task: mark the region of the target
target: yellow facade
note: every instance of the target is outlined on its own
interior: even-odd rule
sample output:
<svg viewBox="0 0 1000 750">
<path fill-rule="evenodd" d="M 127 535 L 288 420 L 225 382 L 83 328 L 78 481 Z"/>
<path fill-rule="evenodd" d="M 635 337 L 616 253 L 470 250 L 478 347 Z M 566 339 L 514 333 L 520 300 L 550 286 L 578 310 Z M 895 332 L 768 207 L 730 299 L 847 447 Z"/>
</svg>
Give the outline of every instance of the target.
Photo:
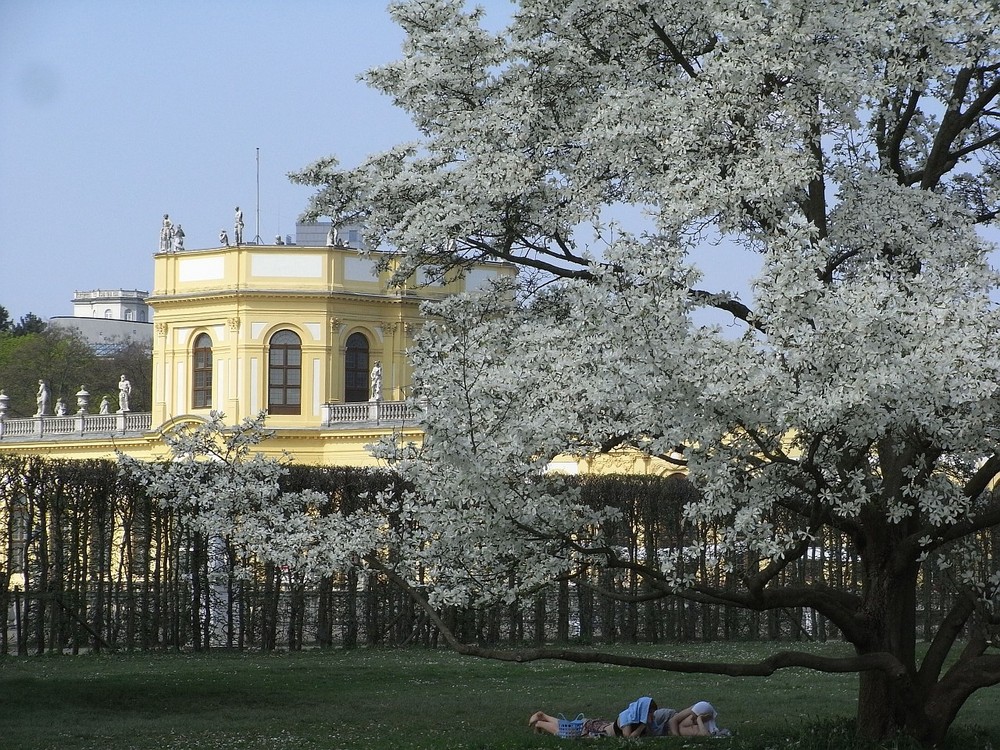
<svg viewBox="0 0 1000 750">
<path fill-rule="evenodd" d="M 427 300 L 478 288 L 491 281 L 515 275 L 515 267 L 505 264 L 480 264 L 461 277 L 444 284 L 421 284 L 417 278 L 402 288 L 389 287 L 389 272 L 376 273 L 374 259 L 348 247 L 308 247 L 293 245 L 242 245 L 195 252 L 163 253 L 155 256 L 154 290 L 146 302 L 154 309 L 153 384 L 152 424 L 161 425 L 179 417 L 206 416 L 212 408 L 224 412 L 230 424 L 267 410 L 267 425 L 276 435 L 265 446 L 270 451 L 288 451 L 297 462 L 364 466 L 373 462 L 363 447 L 387 432 L 403 430 L 408 438 L 419 439 L 419 431 L 400 413 L 383 416 L 389 404 L 401 404 L 411 392 L 412 372 L 405 353 L 422 320 L 419 304 Z M 298 408 L 278 409 L 273 400 L 277 372 L 273 363 L 282 356 L 274 343 L 278 334 L 297 338 Z M 195 403 L 192 357 L 200 335 L 211 341 L 212 381 L 210 403 Z M 365 356 L 353 359 L 354 393 L 350 391 L 349 341 L 365 344 Z M 379 362 L 383 381 L 378 395 L 370 392 L 369 371 Z M 334 407 L 351 403 L 358 405 L 348 420 L 337 418 Z"/>
<path fill-rule="evenodd" d="M 494 280 L 513 277 L 517 270 L 510 264 L 481 263 L 444 283 L 413 280 L 402 288 L 388 287 L 389 272 L 375 273 L 375 260 L 350 247 L 311 247 L 295 245 L 240 245 L 193 251 L 163 252 L 154 256 L 154 288 L 147 302 L 154 311 L 152 412 L 145 418 L 134 413 L 98 423 L 97 416 L 9 420 L 0 436 L 0 451 L 71 458 L 110 457 L 116 448 L 145 459 L 164 455 L 162 431 L 177 422 L 205 419 L 212 410 L 222 411 L 233 425 L 266 409 L 274 436 L 261 447 L 269 454 L 290 453 L 296 462 L 359 466 L 373 463 L 364 446 L 388 432 L 402 432 L 407 439 L 419 440 L 420 434 L 403 402 L 410 393 L 413 375 L 405 353 L 422 321 L 421 302 L 479 288 Z M 381 367 L 381 389 L 371 394 L 369 374 L 377 361 Z"/>
<path fill-rule="evenodd" d="M 267 380 L 270 343 L 276 331 L 290 331 L 301 341 L 301 410 L 298 415 L 270 414 L 271 427 L 316 426 L 323 415 L 322 404 L 346 402 L 344 361 L 348 338 L 360 333 L 368 344 L 369 362 L 381 361 L 383 375 L 382 400 L 404 400 L 413 377 L 404 354 L 421 320 L 419 305 L 423 300 L 465 290 L 469 279 L 459 279 L 445 285 L 388 289 L 387 274 L 373 275 L 373 261 L 348 248 L 246 245 L 189 253 L 172 253 L 156 255 L 154 291 L 147 302 L 154 310 L 153 424 L 185 414 L 206 414 L 212 408 L 223 411 L 234 422 L 268 408 Z M 191 359 L 195 338 L 204 332 L 211 340 L 214 369 L 212 402 L 210 407 L 191 403 Z M 498 264 L 478 267 L 475 282 L 514 274 L 513 267 Z"/>
</svg>

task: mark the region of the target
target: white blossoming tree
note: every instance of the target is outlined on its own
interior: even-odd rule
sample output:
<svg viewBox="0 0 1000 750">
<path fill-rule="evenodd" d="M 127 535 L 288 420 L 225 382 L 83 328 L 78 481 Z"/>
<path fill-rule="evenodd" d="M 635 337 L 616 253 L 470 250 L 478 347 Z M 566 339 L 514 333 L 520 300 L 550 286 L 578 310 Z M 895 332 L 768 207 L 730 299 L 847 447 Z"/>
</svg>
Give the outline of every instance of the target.
<svg viewBox="0 0 1000 750">
<path fill-rule="evenodd" d="M 297 570 L 307 573 L 317 573 L 310 552 L 319 545 L 330 547 L 325 535 L 342 533 L 335 519 L 322 519 L 323 510 L 329 506 L 329 497 L 314 491 L 282 492 L 279 483 L 290 457 L 275 459 L 258 452 L 258 445 L 272 434 L 264 428 L 266 415 L 262 412 L 235 425 L 226 424 L 224 413 L 213 411 L 208 419 L 176 424 L 163 437 L 170 452 L 162 461 L 149 463 L 118 451 L 117 458 L 120 470 L 138 481 L 150 497 L 179 514 L 192 530 L 209 538 L 224 539 L 237 549 L 249 551 L 262 560 L 281 564 L 294 559 Z M 348 561 L 336 560 L 326 553 L 319 572 L 346 567 Z"/>
<path fill-rule="evenodd" d="M 344 170 L 330 157 L 292 176 L 318 189 L 309 212 L 367 225 L 373 242 L 397 246 L 400 278 L 419 266 L 455 273 L 471 260 L 503 260 L 523 266 L 521 287 L 445 301 L 418 340 L 413 355 L 429 410 L 423 447 L 382 447 L 416 489 L 387 527 L 376 508 L 357 515 L 314 552 L 331 562 L 366 559 L 433 604 L 502 600 L 513 578 L 529 589 L 586 565 L 626 566 L 598 531 L 605 513 L 582 506 L 573 492 L 538 476 L 554 456 L 626 447 L 683 463 L 704 497 L 685 514 L 723 528 L 721 567 L 756 554 L 737 592 L 677 574 L 677 549 L 631 567 L 654 595 L 757 609 L 811 607 L 836 624 L 857 654 L 838 661 L 784 651 L 761 664 L 709 664 L 646 660 L 643 667 L 756 675 L 789 665 L 860 672 L 858 728 L 869 737 L 904 731 L 929 744 L 940 740 L 971 693 L 999 682 L 997 541 L 1000 503 L 990 489 L 1000 467 L 1000 328 L 986 231 L 997 217 L 1000 167 L 1000 8 L 995 0 L 775 0 L 745 1 L 522 0 L 503 33 L 485 31 L 482 15 L 453 0 L 411 0 L 390 7 L 407 36 L 402 60 L 368 73 L 366 79 L 409 113 L 423 137 Z M 829 530 L 848 539 L 862 566 L 861 586 L 846 589 L 822 578 L 779 586 L 780 574 Z M 956 602 L 927 648 L 917 648 L 916 587 L 922 568 L 950 565 Z M 750 249 L 761 257 L 751 299 L 702 286 L 700 270 L 722 261 L 713 237 Z M 604 223 L 622 205 L 646 210 L 653 228 L 638 233 Z M 698 322 L 702 307 L 731 314 L 739 333 Z M 515 658 L 579 658 L 566 651 L 540 649 Z M 504 657 L 451 639 L 462 651 Z"/>
</svg>

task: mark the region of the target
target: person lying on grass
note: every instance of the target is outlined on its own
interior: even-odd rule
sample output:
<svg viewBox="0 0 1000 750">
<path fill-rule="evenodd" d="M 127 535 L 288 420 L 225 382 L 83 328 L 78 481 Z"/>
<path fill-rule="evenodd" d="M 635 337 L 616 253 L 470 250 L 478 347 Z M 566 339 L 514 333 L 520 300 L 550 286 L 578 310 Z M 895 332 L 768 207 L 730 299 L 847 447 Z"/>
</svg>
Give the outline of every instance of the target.
<svg viewBox="0 0 1000 750">
<path fill-rule="evenodd" d="M 727 737 L 732 735 L 728 729 L 717 727 L 717 711 L 708 701 L 700 701 L 680 711 L 670 708 L 658 708 L 651 697 L 646 696 L 631 703 L 614 722 L 602 719 L 584 719 L 582 737 L 617 736 L 625 737 L 700 736 Z M 538 710 L 529 718 L 529 726 L 537 733 L 547 732 L 555 735 L 559 734 L 559 719 Z"/>
<path fill-rule="evenodd" d="M 582 736 L 587 737 L 609 736 L 630 737 L 654 736 L 654 714 L 657 709 L 652 697 L 646 696 L 635 700 L 624 710 L 619 715 L 615 721 L 600 719 L 585 719 Z M 537 733 L 547 732 L 559 736 L 559 719 L 537 710 L 529 719 L 529 726 Z"/>
<path fill-rule="evenodd" d="M 732 736 L 728 729 L 717 727 L 717 712 L 708 701 L 699 701 L 691 706 L 678 712 L 671 709 L 661 709 L 655 712 L 654 723 L 658 725 L 665 724 L 666 731 L 664 735 L 679 736 L 702 736 L 725 737 Z"/>
</svg>

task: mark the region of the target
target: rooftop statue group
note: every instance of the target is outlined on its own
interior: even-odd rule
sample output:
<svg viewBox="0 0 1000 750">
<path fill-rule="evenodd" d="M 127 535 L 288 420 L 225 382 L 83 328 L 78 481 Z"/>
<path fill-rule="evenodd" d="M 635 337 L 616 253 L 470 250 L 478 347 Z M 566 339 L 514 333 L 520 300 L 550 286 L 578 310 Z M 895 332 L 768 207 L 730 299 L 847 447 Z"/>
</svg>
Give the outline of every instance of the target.
<svg viewBox="0 0 1000 750">
<path fill-rule="evenodd" d="M 184 250 L 184 242 L 185 234 L 180 224 L 174 225 L 171 221 L 168 214 L 164 214 L 160 234 L 159 250 L 161 253 L 180 252 Z"/>
<path fill-rule="evenodd" d="M 160 232 L 159 247 L 159 252 L 163 253 L 180 252 L 184 250 L 184 244 L 185 234 L 180 224 L 173 224 L 168 214 L 164 214 Z M 242 212 L 238 205 L 235 209 L 234 226 L 234 244 L 238 246 L 244 244 L 244 230 L 245 224 Z M 226 229 L 221 229 L 219 235 L 219 241 L 222 246 L 229 247 L 230 243 L 229 235 Z"/>
<path fill-rule="evenodd" d="M 33 416 L 37 417 L 50 416 L 49 407 L 51 396 L 49 386 L 45 380 L 39 380 L 36 396 L 36 410 Z M 132 385 L 123 373 L 118 384 L 118 409 L 116 413 L 122 414 L 130 412 L 130 398 L 132 391 Z M 90 395 L 85 386 L 81 385 L 80 390 L 75 394 L 77 408 L 76 415 L 81 416 L 88 413 Z M 62 417 L 70 416 L 68 407 L 65 398 L 60 397 L 56 399 L 52 416 Z M 8 407 L 9 398 L 4 391 L 0 389 L 0 418 L 5 418 Z M 110 398 L 106 396 L 100 401 L 99 414 L 104 415 L 112 414 Z"/>
<path fill-rule="evenodd" d="M 184 251 L 185 234 L 180 224 L 173 224 L 168 214 L 164 214 L 160 232 L 159 253 L 174 253 Z M 235 209 L 233 236 L 231 244 L 229 232 L 224 228 L 220 230 L 218 239 L 221 246 L 230 247 L 233 243 L 237 246 L 244 244 L 244 231 L 245 223 L 241 209 L 238 205 Z M 337 227 L 331 223 L 326 242 L 328 247 L 345 247 L 346 245 Z M 279 234 L 274 241 L 276 245 L 286 244 Z"/>
<path fill-rule="evenodd" d="M 234 220 L 234 244 L 238 246 L 243 244 L 243 238 L 244 222 L 242 210 L 236 205 Z M 230 243 L 229 236 L 226 230 L 222 229 L 219 234 L 219 241 L 222 246 L 229 247 Z"/>
</svg>

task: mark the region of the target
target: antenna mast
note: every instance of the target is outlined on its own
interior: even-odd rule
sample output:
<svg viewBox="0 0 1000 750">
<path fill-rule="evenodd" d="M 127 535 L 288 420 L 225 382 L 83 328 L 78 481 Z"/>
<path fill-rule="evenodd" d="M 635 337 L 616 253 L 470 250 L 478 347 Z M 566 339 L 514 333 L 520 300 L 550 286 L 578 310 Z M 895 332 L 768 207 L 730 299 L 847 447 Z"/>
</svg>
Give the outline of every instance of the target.
<svg viewBox="0 0 1000 750">
<path fill-rule="evenodd" d="M 262 244 L 260 234 L 260 184 L 259 173 L 260 163 L 259 152 L 260 150 L 258 146 L 256 149 L 256 232 L 254 242 L 257 246 Z"/>
</svg>

